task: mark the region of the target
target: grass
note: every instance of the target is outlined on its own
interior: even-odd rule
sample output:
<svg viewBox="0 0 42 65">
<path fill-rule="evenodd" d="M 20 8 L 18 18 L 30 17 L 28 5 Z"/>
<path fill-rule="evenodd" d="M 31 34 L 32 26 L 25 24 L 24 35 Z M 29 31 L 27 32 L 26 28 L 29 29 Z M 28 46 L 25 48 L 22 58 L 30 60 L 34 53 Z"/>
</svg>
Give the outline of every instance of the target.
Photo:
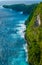
<svg viewBox="0 0 42 65">
<path fill-rule="evenodd" d="M 25 32 L 26 40 L 27 40 L 27 44 L 28 44 L 28 57 L 30 58 L 28 60 L 29 61 L 30 65 L 42 65 L 42 3 L 41 3 L 37 5 L 36 9 L 34 9 L 33 13 L 31 13 L 31 16 L 29 17 L 30 20 L 29 20 L 29 25 L 28 25 L 28 20 L 27 20 L 27 28 L 26 28 L 26 33 Z M 36 16 L 40 14 L 40 21 L 41 21 L 41 23 L 40 26 L 37 26 L 36 28 L 34 24 L 35 24 L 35 21 L 36 21 Z M 31 18 L 30 18 L 31 17 Z"/>
</svg>

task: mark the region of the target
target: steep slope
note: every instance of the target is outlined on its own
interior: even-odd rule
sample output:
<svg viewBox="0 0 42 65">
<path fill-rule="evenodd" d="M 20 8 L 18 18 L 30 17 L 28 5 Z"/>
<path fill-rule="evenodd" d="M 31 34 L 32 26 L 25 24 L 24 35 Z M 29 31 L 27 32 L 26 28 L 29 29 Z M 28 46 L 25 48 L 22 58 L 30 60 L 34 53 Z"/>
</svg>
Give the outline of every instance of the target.
<svg viewBox="0 0 42 65">
<path fill-rule="evenodd" d="M 4 8 L 7 8 L 18 11 L 22 11 L 24 15 L 25 14 L 30 14 L 33 9 L 33 8 L 37 6 L 37 4 L 28 5 L 22 4 L 15 4 L 13 5 L 3 5 Z"/>
<path fill-rule="evenodd" d="M 26 29 L 25 37 L 26 37 L 27 43 L 28 44 L 28 48 L 27 49 L 28 49 L 28 61 L 30 65 L 42 65 L 42 3 L 39 3 L 34 11 L 33 11 L 33 13 L 31 13 L 31 16 L 29 17 L 30 20 L 25 21 L 27 22 L 27 26 L 26 27 L 28 27 Z M 29 24 L 28 24 L 29 21 Z M 30 18 L 30 17 L 32 17 Z"/>
</svg>

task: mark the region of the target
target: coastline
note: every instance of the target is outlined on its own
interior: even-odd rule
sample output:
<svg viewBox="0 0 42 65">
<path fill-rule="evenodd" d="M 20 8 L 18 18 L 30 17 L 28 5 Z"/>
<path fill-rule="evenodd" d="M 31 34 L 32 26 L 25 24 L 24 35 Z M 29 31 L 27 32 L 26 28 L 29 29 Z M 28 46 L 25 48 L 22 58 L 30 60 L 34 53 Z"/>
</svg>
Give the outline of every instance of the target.
<svg viewBox="0 0 42 65">
<path fill-rule="evenodd" d="M 29 18 L 30 20 L 29 21 L 30 23 L 28 25 L 28 18 L 27 20 L 27 24 L 26 22 L 27 26 L 26 24 L 25 38 L 27 42 L 28 48 L 28 57 L 29 57 L 28 61 L 30 65 L 42 65 L 42 14 L 41 16 L 42 12 L 42 2 L 38 4 L 36 8 L 36 9 L 33 10 L 33 15 L 31 12 L 31 16 Z"/>
</svg>

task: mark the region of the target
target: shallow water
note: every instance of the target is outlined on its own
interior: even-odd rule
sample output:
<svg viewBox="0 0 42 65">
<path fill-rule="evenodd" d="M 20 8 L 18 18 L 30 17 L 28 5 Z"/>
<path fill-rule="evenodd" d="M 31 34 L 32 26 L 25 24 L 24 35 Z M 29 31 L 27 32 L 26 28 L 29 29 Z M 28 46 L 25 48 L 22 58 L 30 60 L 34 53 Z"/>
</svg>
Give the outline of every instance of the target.
<svg viewBox="0 0 42 65">
<path fill-rule="evenodd" d="M 23 14 L 23 13 L 18 12 L 14 11 L 13 11 L 10 9 L 6 9 L 2 7 L 0 7 L 0 65 L 28 65 L 27 60 L 26 46 L 25 48 L 26 44 L 26 41 L 24 37 L 25 32 L 24 34 L 24 32 L 26 28 L 24 22 L 25 24 L 25 20 L 26 20 L 28 16 Z"/>
</svg>

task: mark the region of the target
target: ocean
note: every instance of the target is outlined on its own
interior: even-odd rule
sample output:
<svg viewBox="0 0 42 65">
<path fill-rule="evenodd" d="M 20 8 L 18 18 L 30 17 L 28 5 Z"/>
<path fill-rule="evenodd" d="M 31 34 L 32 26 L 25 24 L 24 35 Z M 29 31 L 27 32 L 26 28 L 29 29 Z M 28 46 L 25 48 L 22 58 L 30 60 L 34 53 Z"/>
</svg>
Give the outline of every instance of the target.
<svg viewBox="0 0 42 65">
<path fill-rule="evenodd" d="M 0 65 L 28 65 L 27 51 L 27 44 L 24 36 L 25 34 L 26 25 L 25 27 L 25 21 L 28 17 L 28 15 L 24 15 L 23 12 L 20 12 L 14 11 L 11 9 L 6 9 L 1 6 L 0 7 Z"/>
</svg>

